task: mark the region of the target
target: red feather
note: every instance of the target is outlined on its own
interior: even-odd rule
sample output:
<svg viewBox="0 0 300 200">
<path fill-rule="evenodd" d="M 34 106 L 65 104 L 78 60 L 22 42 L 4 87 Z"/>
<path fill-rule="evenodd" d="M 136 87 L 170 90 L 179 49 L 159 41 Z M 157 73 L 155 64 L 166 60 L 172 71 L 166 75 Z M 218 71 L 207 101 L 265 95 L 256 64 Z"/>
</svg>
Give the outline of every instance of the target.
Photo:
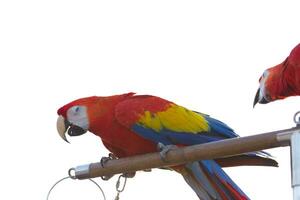
<svg viewBox="0 0 300 200">
<path fill-rule="evenodd" d="M 284 62 L 280 63 L 280 64 L 266 70 L 267 74 L 264 86 L 264 88 L 261 88 L 265 93 L 266 96 L 269 101 L 274 101 L 279 99 L 283 99 L 287 97 L 300 95 L 300 44 L 298 44 L 291 52 Z"/>
</svg>

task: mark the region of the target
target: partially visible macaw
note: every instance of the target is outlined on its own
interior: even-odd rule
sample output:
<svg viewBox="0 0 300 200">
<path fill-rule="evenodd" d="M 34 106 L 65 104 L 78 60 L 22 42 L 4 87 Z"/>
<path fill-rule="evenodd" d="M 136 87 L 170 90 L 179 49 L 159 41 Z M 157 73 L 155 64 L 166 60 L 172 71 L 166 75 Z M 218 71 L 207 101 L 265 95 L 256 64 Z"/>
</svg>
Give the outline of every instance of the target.
<svg viewBox="0 0 300 200">
<path fill-rule="evenodd" d="M 164 145 L 175 145 L 179 147 L 216 141 L 239 136 L 232 129 L 225 124 L 207 115 L 197 112 L 189 110 L 172 102 L 158 97 L 147 95 L 136 95 L 132 93 L 105 97 L 98 97 L 94 96 L 80 99 L 73 101 L 62 107 L 58 111 L 58 131 L 61 137 L 66 140 L 66 132 L 71 136 L 77 136 L 89 131 L 100 137 L 105 147 L 119 158 L 158 151 L 156 146 L 160 143 Z M 202 200 L 234 200 L 250 199 L 246 195 L 231 179 L 222 169 L 221 166 L 258 165 L 273 166 L 277 166 L 277 162 L 270 157 L 267 153 L 261 151 L 215 160 L 203 160 L 174 167 L 171 168 L 181 174 L 185 180 Z"/>
<path fill-rule="evenodd" d="M 253 107 L 254 107 L 256 103 L 265 104 L 276 100 L 283 99 L 287 97 L 300 95 L 300 43 L 290 52 L 290 55 L 281 63 L 275 66 L 265 70 L 263 74 L 259 80 L 260 85 L 258 89 L 254 100 Z"/>
</svg>

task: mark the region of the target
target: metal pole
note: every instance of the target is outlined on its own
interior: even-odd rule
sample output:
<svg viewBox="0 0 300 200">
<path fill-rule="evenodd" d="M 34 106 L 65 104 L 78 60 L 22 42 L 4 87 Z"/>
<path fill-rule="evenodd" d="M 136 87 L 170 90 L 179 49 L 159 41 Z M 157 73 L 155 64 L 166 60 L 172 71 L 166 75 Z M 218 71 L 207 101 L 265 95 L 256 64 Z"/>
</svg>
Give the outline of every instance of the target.
<svg viewBox="0 0 300 200">
<path fill-rule="evenodd" d="M 196 160 L 211 159 L 222 158 L 234 155 L 242 154 L 247 152 L 256 151 L 283 146 L 290 146 L 290 136 L 296 131 L 300 131 L 300 127 L 296 128 L 288 129 L 250 136 L 230 139 L 198 145 L 191 146 L 175 149 L 168 152 L 166 160 L 162 160 L 159 153 L 153 153 L 118 159 L 114 160 L 110 160 L 103 165 L 100 163 L 94 163 L 78 166 L 70 170 L 74 173 L 73 178 L 82 179 L 104 176 L 109 176 L 120 173 L 134 172 L 140 170 L 177 165 Z M 298 146 L 300 151 L 300 143 Z"/>
<path fill-rule="evenodd" d="M 292 134 L 291 139 L 291 161 L 292 179 L 293 197 L 294 200 L 300 200 L 300 132 L 299 130 Z"/>
</svg>

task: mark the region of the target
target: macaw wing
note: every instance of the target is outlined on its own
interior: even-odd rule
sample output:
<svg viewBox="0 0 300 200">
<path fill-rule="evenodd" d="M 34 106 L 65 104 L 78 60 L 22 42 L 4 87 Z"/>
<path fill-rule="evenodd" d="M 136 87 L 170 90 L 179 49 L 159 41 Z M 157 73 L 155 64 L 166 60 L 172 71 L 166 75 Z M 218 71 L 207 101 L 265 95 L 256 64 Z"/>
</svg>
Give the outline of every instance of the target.
<svg viewBox="0 0 300 200">
<path fill-rule="evenodd" d="M 222 122 L 204 114 L 192 111 L 166 100 L 153 96 L 139 95 L 141 96 L 135 96 L 118 104 L 115 111 L 115 116 L 118 122 L 131 130 L 137 134 L 156 143 L 160 142 L 166 145 L 170 144 L 187 145 L 191 145 L 205 143 L 230 138 L 237 137 L 238 135 L 234 133 L 232 129 Z"/>
</svg>

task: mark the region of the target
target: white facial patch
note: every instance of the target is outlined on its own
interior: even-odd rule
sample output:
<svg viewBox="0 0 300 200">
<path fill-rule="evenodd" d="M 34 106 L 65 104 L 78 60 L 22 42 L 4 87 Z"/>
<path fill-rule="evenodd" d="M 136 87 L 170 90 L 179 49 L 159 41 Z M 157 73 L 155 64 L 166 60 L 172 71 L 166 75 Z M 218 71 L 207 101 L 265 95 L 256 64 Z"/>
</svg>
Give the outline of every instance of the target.
<svg viewBox="0 0 300 200">
<path fill-rule="evenodd" d="M 269 74 L 270 73 L 266 70 L 265 70 L 262 76 L 262 78 L 260 82 L 260 86 L 259 99 L 260 100 L 263 98 L 267 99 L 266 98 L 265 87 L 265 83 L 267 78 Z"/>
<path fill-rule="evenodd" d="M 88 130 L 89 126 L 89 123 L 87 113 L 87 108 L 84 106 L 72 106 L 67 112 L 67 120 L 72 124 L 80 127 L 85 130 Z"/>
</svg>

